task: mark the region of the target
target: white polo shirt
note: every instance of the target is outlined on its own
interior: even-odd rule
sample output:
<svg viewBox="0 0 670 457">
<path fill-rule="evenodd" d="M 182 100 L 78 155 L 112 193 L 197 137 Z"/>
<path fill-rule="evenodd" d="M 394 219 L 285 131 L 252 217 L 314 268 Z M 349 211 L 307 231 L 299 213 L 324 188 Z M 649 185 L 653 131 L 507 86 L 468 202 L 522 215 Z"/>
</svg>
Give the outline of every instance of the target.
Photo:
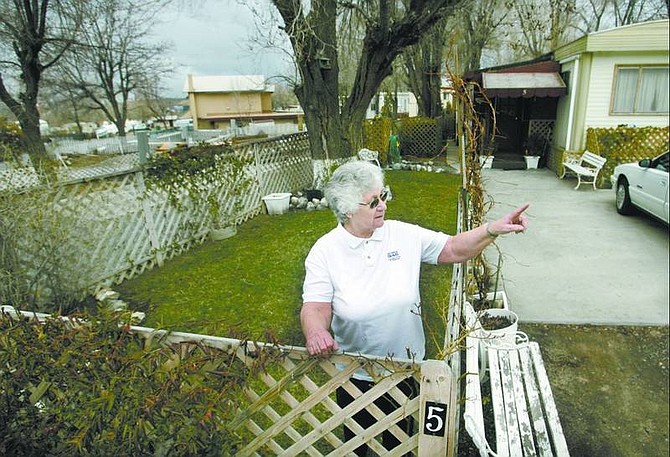
<svg viewBox="0 0 670 457">
<path fill-rule="evenodd" d="M 419 290 L 420 267 L 422 262 L 437 264 L 438 257 L 449 236 L 441 232 L 437 232 L 399 221 L 387 220 L 382 227 L 376 229 L 371 238 L 358 238 L 349 233 L 341 224 L 317 240 L 305 260 L 306 274 L 303 289 L 303 302 L 332 302 L 333 316 L 331 325 L 335 340 L 342 351 L 387 357 L 422 360 L 425 355 L 425 339 L 421 316 L 421 302 Z M 368 378 L 357 373 L 356 377 Z"/>
</svg>

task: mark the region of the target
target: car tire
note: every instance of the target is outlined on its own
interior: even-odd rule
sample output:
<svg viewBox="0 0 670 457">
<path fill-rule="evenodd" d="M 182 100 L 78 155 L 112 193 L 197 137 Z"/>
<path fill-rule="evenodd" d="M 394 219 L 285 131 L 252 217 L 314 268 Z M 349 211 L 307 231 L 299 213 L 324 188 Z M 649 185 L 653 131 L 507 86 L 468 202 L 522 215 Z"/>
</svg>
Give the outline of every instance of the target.
<svg viewBox="0 0 670 457">
<path fill-rule="evenodd" d="M 621 178 L 617 184 L 616 195 L 616 208 L 618 213 L 624 215 L 629 215 L 633 213 L 634 209 L 631 202 L 630 198 L 629 189 L 629 184 L 626 178 Z"/>
</svg>

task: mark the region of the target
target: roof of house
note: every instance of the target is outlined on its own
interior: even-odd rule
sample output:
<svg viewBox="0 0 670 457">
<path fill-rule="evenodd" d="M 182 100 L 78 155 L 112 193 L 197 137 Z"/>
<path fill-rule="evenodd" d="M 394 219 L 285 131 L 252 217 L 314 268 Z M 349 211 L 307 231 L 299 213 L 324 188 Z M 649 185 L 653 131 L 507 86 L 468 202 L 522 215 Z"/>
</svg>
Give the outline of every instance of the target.
<svg viewBox="0 0 670 457">
<path fill-rule="evenodd" d="M 267 84 L 266 79 L 263 75 L 233 75 L 203 76 L 191 75 L 189 74 L 185 82 L 184 91 L 190 93 L 196 92 L 201 93 L 205 92 L 212 93 L 228 93 L 232 92 L 236 93 L 245 92 L 274 92 L 274 85 Z"/>
<path fill-rule="evenodd" d="M 668 52 L 669 48 L 669 19 L 643 22 L 590 33 L 572 42 L 558 48 L 554 52 L 555 59 L 561 61 L 569 57 L 588 52 Z"/>
</svg>

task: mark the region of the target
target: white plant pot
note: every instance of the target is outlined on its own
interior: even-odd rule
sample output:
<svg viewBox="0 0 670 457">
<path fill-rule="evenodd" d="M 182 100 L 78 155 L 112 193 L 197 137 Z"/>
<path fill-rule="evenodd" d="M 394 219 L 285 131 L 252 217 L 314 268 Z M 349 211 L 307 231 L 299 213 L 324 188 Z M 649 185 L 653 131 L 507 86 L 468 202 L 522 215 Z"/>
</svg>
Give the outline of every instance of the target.
<svg viewBox="0 0 670 457">
<path fill-rule="evenodd" d="M 524 157 L 526 164 L 527 169 L 536 169 L 538 168 L 540 156 L 524 156 Z"/>
<path fill-rule="evenodd" d="M 277 215 L 286 213 L 289 209 L 291 193 L 274 193 L 266 195 L 262 198 L 265 203 L 267 210 L 268 214 L 273 215 Z"/>
<path fill-rule="evenodd" d="M 210 229 L 209 235 L 212 240 L 216 241 L 220 241 L 231 237 L 237 234 L 237 226 L 235 225 L 225 227 L 215 228 Z"/>
<path fill-rule="evenodd" d="M 488 367 L 488 347 L 495 347 L 503 348 L 516 346 L 517 342 L 518 319 L 518 315 L 512 311 L 507 309 L 494 309 L 485 309 L 477 314 L 477 318 L 474 331 L 476 336 L 480 339 L 479 351 L 480 367 L 480 377 L 484 378 Z M 484 329 L 481 323 L 481 319 L 485 316 L 504 317 L 510 319 L 512 323 L 506 327 L 498 329 Z"/>
<path fill-rule="evenodd" d="M 495 292 L 488 292 L 487 295 L 488 307 L 491 308 L 503 309 L 508 310 L 509 308 L 509 303 L 508 298 L 504 290 L 499 290 Z M 479 299 L 479 294 L 475 294 L 472 298 L 468 298 L 472 303 Z"/>
<path fill-rule="evenodd" d="M 491 169 L 493 164 L 494 156 L 480 156 L 479 159 L 481 167 L 485 169 Z"/>
<path fill-rule="evenodd" d="M 490 346 L 507 347 L 516 345 L 516 337 L 518 326 L 518 315 L 509 309 L 504 309 L 491 308 L 482 311 L 478 314 L 476 328 L 477 334 L 482 340 L 485 346 Z M 487 330 L 482 327 L 481 320 L 486 317 L 502 317 L 507 318 L 511 321 L 510 325 L 504 328 Z"/>
</svg>

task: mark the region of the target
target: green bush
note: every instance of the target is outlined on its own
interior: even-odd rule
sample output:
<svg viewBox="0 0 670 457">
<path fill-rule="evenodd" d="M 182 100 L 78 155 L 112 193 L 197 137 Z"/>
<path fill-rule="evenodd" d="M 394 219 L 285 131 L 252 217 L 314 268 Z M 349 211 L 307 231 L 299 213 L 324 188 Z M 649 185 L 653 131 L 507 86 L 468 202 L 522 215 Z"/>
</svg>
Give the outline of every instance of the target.
<svg viewBox="0 0 670 457">
<path fill-rule="evenodd" d="M 158 338 L 151 342 L 118 323 L 128 319 L 129 315 L 103 313 L 93 318 L 82 316 L 88 324 L 73 326 L 70 322 L 51 317 L 43 325 L 25 318 L 13 319 L 6 315 L 0 316 L 0 389 L 2 393 L 0 404 L 0 454 L 17 456 L 52 455 L 131 456 L 154 455 L 233 455 L 240 438 L 226 427 L 236 414 L 235 401 L 240 395 L 249 371 L 233 354 L 224 350 L 194 345 L 187 352 L 183 346 L 166 345 Z"/>
<path fill-rule="evenodd" d="M 22 141 L 21 139 L 22 133 L 20 129 L 16 124 L 8 122 L 6 118 L 0 116 L 0 161 L 11 161 L 18 162 L 18 158 L 22 148 Z"/>
</svg>

